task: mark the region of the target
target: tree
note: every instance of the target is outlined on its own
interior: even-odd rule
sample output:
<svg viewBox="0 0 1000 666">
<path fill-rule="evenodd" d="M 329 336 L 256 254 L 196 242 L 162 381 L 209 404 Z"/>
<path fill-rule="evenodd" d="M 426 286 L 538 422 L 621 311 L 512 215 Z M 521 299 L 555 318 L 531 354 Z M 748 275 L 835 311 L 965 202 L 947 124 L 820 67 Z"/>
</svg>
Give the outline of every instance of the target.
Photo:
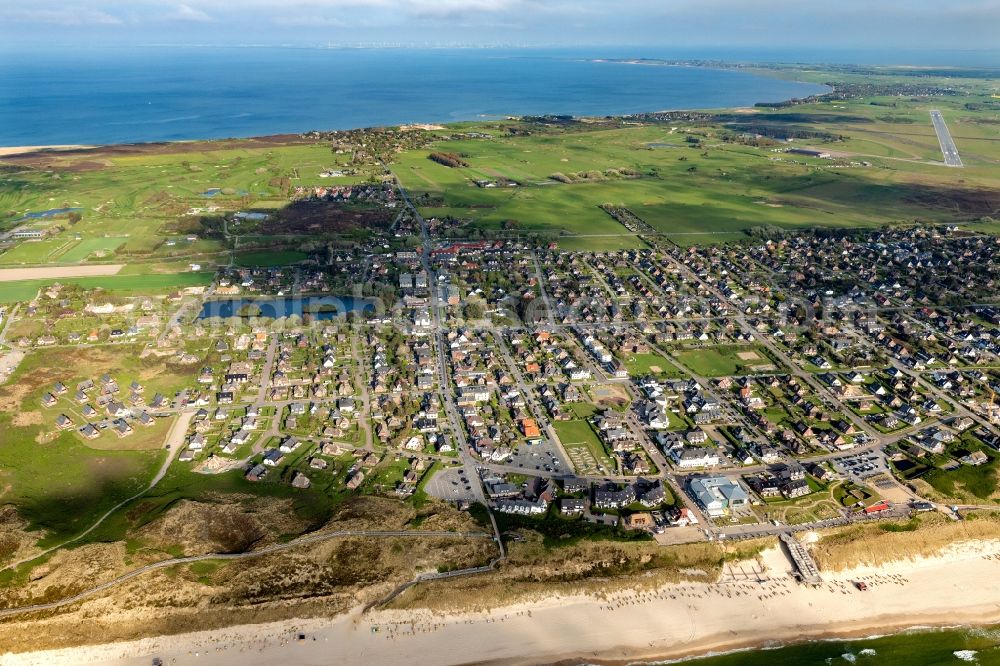
<svg viewBox="0 0 1000 666">
<path fill-rule="evenodd" d="M 470 301 L 465 304 L 464 309 L 464 315 L 467 320 L 475 320 L 482 319 L 485 313 L 481 302 L 477 301 Z"/>
</svg>

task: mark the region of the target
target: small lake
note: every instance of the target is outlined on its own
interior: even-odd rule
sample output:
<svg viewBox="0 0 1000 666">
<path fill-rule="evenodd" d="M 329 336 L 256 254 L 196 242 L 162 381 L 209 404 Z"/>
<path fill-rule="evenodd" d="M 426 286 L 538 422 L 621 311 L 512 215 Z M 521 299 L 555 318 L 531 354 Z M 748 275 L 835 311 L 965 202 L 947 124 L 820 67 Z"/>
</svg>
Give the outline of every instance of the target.
<svg viewBox="0 0 1000 666">
<path fill-rule="evenodd" d="M 371 299 L 346 296 L 307 296 L 305 297 L 247 298 L 209 300 L 203 306 L 198 318 L 203 319 L 211 318 L 252 317 L 279 319 L 295 315 L 300 317 L 309 316 L 318 320 L 329 320 L 350 312 L 375 312 L 375 305 Z"/>
<path fill-rule="evenodd" d="M 35 212 L 30 212 L 15 220 L 15 222 L 31 219 L 37 219 L 56 216 L 73 212 L 78 212 L 83 211 L 83 208 L 75 207 L 71 207 L 67 208 L 58 208 Z"/>
</svg>

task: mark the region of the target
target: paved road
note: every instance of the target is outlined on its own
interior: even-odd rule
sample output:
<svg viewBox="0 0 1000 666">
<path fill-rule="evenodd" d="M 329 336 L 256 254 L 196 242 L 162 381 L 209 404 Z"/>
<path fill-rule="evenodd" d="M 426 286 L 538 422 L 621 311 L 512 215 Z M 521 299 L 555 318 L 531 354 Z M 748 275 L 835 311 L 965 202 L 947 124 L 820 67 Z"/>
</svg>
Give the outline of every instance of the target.
<svg viewBox="0 0 1000 666">
<path fill-rule="evenodd" d="M 493 560 L 487 565 L 443 572 L 421 574 L 417 576 L 412 580 L 397 587 L 387 596 L 371 603 L 365 607 L 365 611 L 377 606 L 383 606 L 411 587 L 423 582 L 445 579 L 491 572 L 502 561 L 503 557 L 498 557 Z"/>
<path fill-rule="evenodd" d="M 258 408 L 263 407 L 267 401 L 267 389 L 269 388 L 272 374 L 274 370 L 274 362 L 278 346 L 278 338 L 277 334 L 272 334 L 266 353 L 260 380 L 260 385 L 257 397 L 253 404 Z M 280 419 L 281 413 L 277 412 L 274 418 L 276 423 Z"/>
<path fill-rule="evenodd" d="M 446 364 L 446 349 L 443 336 L 447 328 L 442 322 L 438 294 L 438 281 L 430 262 L 432 247 L 428 225 L 399 179 L 394 176 L 397 189 L 406 205 L 420 225 L 422 241 L 420 258 L 424 271 L 428 274 L 429 294 L 429 306 L 433 327 L 433 335 L 439 375 L 438 394 L 450 423 L 454 436 L 457 440 L 459 456 L 477 498 L 485 506 L 493 528 L 495 541 L 500 551 L 498 562 L 507 558 L 502 538 L 493 512 L 487 500 L 477 466 L 477 461 L 472 457 L 462 421 L 459 419 L 456 405 L 451 392 Z"/>
<path fill-rule="evenodd" d="M 310 535 L 285 543 L 275 544 L 258 550 L 243 553 L 211 554 L 167 559 L 144 566 L 67 598 L 51 602 L 0 610 L 0 617 L 53 609 L 68 605 L 92 596 L 150 571 L 176 565 L 209 560 L 239 560 L 269 555 L 296 547 L 342 537 L 424 537 L 479 538 L 494 539 L 493 535 L 483 532 L 407 531 L 370 531 L 344 530 Z M 450 576 L 425 575 L 417 578 L 414 583 L 439 577 L 452 577 L 466 573 L 477 573 L 485 568 L 477 567 L 472 569 L 450 572 Z"/>
<path fill-rule="evenodd" d="M 964 167 L 956 146 L 943 117 L 939 110 L 931 110 L 930 114 L 933 126 L 935 130 L 943 156 L 945 165 L 951 167 Z"/>
<path fill-rule="evenodd" d="M 546 316 L 547 322 L 551 325 L 555 324 L 554 312 L 545 285 L 545 281 L 537 255 L 533 249 L 532 254 L 536 278 L 546 310 Z"/>
<path fill-rule="evenodd" d="M 351 330 L 351 353 L 354 366 L 354 381 L 356 391 L 360 393 L 362 405 L 362 411 L 358 421 L 365 438 L 365 449 L 374 451 L 374 442 L 371 424 L 372 402 L 369 390 L 369 384 L 365 372 L 365 365 L 360 350 L 357 330 Z"/>
<path fill-rule="evenodd" d="M 7 309 L 6 316 L 1 329 L 0 327 L 0 345 L 3 345 L 10 327 L 15 320 L 17 314 L 20 308 L 20 303 L 16 303 L 12 309 Z"/>
</svg>

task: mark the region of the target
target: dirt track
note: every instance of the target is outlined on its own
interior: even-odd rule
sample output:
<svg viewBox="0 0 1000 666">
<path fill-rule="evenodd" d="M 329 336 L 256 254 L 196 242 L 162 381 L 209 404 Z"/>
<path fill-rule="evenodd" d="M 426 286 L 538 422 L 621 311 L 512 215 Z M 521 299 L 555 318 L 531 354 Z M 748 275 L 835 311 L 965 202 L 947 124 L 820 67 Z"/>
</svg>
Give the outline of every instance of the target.
<svg viewBox="0 0 1000 666">
<path fill-rule="evenodd" d="M 113 264 L 109 265 L 73 266 L 42 267 L 34 268 L 18 268 L 0 269 L 0 282 L 39 279 L 52 279 L 76 277 L 105 276 L 115 275 L 123 268 L 124 264 Z"/>
</svg>

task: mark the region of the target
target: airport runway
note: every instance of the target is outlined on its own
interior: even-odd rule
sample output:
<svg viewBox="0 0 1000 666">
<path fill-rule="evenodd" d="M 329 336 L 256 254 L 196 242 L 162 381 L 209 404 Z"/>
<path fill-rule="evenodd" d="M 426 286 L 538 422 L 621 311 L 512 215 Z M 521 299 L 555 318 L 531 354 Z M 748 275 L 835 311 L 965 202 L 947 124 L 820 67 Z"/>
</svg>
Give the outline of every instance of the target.
<svg viewBox="0 0 1000 666">
<path fill-rule="evenodd" d="M 956 146 L 951 136 L 947 126 L 939 110 L 931 110 L 930 112 L 932 123 L 937 135 L 943 156 L 945 165 L 952 167 L 964 167 Z"/>
</svg>

